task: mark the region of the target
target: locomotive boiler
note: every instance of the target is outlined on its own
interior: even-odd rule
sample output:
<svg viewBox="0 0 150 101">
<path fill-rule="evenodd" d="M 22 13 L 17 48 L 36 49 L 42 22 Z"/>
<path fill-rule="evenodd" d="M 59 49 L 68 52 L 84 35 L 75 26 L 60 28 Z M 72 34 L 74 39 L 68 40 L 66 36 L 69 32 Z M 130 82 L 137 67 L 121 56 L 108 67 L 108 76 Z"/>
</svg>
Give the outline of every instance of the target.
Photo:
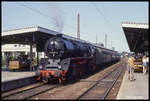
<svg viewBox="0 0 150 101">
<path fill-rule="evenodd" d="M 45 82 L 51 81 L 54 79 L 58 80 L 59 82 L 60 83 L 61 83 L 74 78 L 77 77 L 84 75 L 89 72 L 94 70 L 99 69 L 98 66 L 99 65 L 112 62 L 118 61 L 120 57 L 118 53 L 115 51 L 114 51 L 100 47 L 94 45 L 78 39 L 67 38 L 62 36 L 63 35 L 58 35 L 49 39 L 46 43 L 44 49 L 45 55 L 46 53 L 47 58 L 45 58 L 41 59 L 38 72 L 39 74 L 39 80 L 43 80 Z"/>
</svg>

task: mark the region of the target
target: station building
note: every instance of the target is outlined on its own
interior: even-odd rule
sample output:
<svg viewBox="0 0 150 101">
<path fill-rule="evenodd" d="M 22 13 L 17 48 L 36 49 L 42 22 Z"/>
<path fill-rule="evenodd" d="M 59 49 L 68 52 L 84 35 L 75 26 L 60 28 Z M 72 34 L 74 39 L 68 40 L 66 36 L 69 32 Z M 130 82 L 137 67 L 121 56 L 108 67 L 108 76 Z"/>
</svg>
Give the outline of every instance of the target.
<svg viewBox="0 0 150 101">
<path fill-rule="evenodd" d="M 3 44 L 1 48 L 2 48 L 1 52 L 2 50 L 2 58 L 6 58 L 4 57 L 8 54 L 14 57 L 20 54 L 25 54 L 26 55 L 30 53 L 30 46 L 29 45 L 19 44 L 4 44 L 4 46 Z M 37 55 L 36 48 L 37 47 L 33 46 L 33 57 L 38 58 L 36 57 Z M 39 54 L 39 58 L 44 58 L 44 52 L 40 52 Z"/>
</svg>

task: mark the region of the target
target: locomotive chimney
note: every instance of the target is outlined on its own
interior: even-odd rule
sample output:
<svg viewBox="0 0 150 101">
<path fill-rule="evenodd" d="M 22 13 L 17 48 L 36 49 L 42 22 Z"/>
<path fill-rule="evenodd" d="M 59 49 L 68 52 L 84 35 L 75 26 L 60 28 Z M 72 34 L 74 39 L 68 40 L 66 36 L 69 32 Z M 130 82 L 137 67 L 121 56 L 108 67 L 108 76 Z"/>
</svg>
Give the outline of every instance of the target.
<svg viewBox="0 0 150 101">
<path fill-rule="evenodd" d="M 77 38 L 80 39 L 80 14 L 78 12 L 77 23 Z"/>
</svg>

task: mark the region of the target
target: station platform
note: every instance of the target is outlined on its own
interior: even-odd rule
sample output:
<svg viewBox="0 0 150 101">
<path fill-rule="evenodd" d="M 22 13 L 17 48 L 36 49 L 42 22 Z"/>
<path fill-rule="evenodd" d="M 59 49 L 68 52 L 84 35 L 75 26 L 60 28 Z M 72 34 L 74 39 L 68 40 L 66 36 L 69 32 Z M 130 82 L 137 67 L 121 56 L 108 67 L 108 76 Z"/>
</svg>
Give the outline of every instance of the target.
<svg viewBox="0 0 150 101">
<path fill-rule="evenodd" d="M 149 94 L 149 81 L 148 83 L 149 77 L 149 73 L 148 73 L 145 75 L 142 74 L 144 73 L 134 73 L 134 76 L 136 80 L 134 81 L 132 81 L 128 80 L 128 72 L 126 71 L 124 76 L 123 79 L 121 86 L 116 99 L 149 99 L 148 92 Z"/>
<path fill-rule="evenodd" d="M 1 82 L 5 82 L 15 80 L 24 78 L 31 77 L 36 75 L 35 72 L 13 72 L 5 71 L 1 71 L 1 78 L 2 76 Z"/>
<path fill-rule="evenodd" d="M 31 84 L 37 81 L 36 79 L 37 77 L 35 72 L 29 72 L 31 71 L 27 72 L 19 72 L 5 71 L 1 71 L 1 79 L 2 77 L 1 82 L 1 91 L 3 92 L 11 90 L 17 88 L 30 84 Z"/>
</svg>

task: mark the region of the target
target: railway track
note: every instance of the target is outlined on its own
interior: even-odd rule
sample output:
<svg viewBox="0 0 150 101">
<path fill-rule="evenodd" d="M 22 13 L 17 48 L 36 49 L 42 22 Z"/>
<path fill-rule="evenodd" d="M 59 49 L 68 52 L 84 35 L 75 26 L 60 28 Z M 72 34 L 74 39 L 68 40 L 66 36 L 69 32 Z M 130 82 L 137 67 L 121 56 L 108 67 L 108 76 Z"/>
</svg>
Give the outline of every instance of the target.
<svg viewBox="0 0 150 101">
<path fill-rule="evenodd" d="M 16 92 L 9 94 L 8 94 L 4 96 L 2 96 L 2 99 L 6 100 L 7 99 L 17 99 L 15 100 L 20 99 L 25 100 L 37 95 L 52 89 L 58 87 L 59 85 L 54 84 L 56 85 L 45 84 L 47 83 L 41 83 L 40 85 L 27 89 Z"/>
<path fill-rule="evenodd" d="M 84 92 L 79 96 L 75 99 L 77 100 L 84 99 L 105 99 L 107 95 L 117 80 L 121 73 L 123 69 L 124 68 L 118 67 L 114 69 L 110 72 L 105 75 L 104 75 L 102 79 L 98 80 L 92 85 Z"/>
<path fill-rule="evenodd" d="M 79 100 L 82 99 L 105 99 L 105 98 L 115 83 L 121 73 L 123 68 L 121 66 L 117 66 L 119 67 L 113 69 L 113 70 L 102 77 L 102 79 L 98 80 L 94 80 L 88 81 L 90 80 L 80 81 L 83 82 L 93 82 L 95 83 L 83 93 L 79 96 L 75 96 L 75 99 Z M 37 95 L 38 97 L 38 94 L 41 94 L 45 92 L 54 88 L 58 87 L 60 85 L 52 85 L 43 83 L 43 84 L 41 83 L 40 85 L 24 90 L 23 90 L 10 94 L 5 95 L 4 97 L 2 93 L 2 99 L 29 99 Z"/>
</svg>

